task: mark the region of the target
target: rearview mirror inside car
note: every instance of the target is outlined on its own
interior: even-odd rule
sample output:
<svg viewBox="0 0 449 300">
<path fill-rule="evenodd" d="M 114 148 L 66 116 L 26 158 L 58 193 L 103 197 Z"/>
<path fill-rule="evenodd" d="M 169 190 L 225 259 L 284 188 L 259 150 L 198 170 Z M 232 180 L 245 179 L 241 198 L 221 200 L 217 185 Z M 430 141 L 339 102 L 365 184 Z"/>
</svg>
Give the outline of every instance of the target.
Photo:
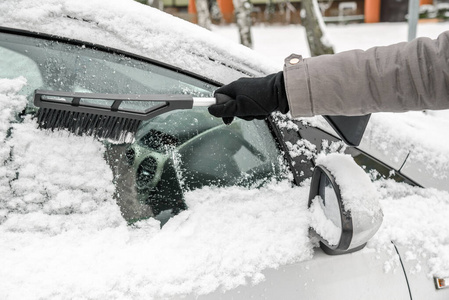
<svg viewBox="0 0 449 300">
<path fill-rule="evenodd" d="M 342 154 L 332 154 L 321 160 L 329 166 L 316 165 L 312 178 L 309 196 L 309 209 L 311 217 L 311 233 L 319 238 L 321 248 L 326 254 L 335 255 L 349 253 L 362 249 L 370 238 L 376 233 L 382 222 L 383 214 L 374 189 L 368 175 L 359 167 L 355 163 L 350 156 Z"/>
</svg>

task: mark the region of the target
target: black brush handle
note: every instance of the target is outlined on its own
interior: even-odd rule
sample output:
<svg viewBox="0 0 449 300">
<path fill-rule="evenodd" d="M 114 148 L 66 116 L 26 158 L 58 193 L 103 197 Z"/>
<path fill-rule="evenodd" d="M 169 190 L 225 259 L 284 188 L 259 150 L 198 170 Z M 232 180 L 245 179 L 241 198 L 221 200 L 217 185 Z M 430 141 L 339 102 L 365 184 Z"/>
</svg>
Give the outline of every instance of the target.
<svg viewBox="0 0 449 300">
<path fill-rule="evenodd" d="M 166 112 L 178 109 L 191 109 L 193 106 L 193 97 L 189 95 L 172 95 L 150 94 L 135 95 L 121 94 L 78 93 L 68 92 L 35 90 L 34 105 L 41 108 L 69 111 L 81 113 L 128 118 L 138 120 L 147 120 Z M 126 109 L 121 109 L 120 105 L 124 102 L 155 102 L 155 105 L 141 111 Z M 90 102 L 91 103 L 81 102 L 82 99 L 110 100 L 113 101 L 111 105 L 101 105 Z"/>
</svg>

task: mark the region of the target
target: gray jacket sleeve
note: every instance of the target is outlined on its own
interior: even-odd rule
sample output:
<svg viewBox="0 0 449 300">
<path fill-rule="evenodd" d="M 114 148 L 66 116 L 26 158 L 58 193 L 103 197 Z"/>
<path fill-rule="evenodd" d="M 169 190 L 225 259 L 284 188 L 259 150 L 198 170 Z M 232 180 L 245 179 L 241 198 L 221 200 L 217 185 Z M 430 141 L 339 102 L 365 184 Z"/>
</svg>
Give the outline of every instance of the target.
<svg viewBox="0 0 449 300">
<path fill-rule="evenodd" d="M 449 31 L 442 33 L 435 41 L 428 38 L 419 38 L 407 43 L 401 43 L 383 47 L 372 48 L 366 51 L 354 50 L 332 55 L 326 55 L 305 59 L 297 55 L 291 55 L 285 60 L 284 73 L 284 80 L 291 113 L 293 117 L 320 115 L 361 115 L 377 112 L 402 112 L 411 110 L 438 109 L 449 109 Z"/>
</svg>

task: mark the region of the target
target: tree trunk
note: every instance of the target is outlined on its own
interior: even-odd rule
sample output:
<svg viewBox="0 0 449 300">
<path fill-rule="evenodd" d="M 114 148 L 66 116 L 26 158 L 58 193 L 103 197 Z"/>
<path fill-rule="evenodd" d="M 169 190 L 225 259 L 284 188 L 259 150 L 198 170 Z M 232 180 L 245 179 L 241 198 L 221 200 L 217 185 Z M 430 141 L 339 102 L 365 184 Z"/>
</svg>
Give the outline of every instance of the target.
<svg viewBox="0 0 449 300">
<path fill-rule="evenodd" d="M 240 43 L 252 49 L 252 44 L 251 25 L 252 21 L 251 20 L 251 14 L 252 6 L 249 0 L 233 0 L 234 5 L 236 22 L 238 27 L 240 39 Z"/>
<path fill-rule="evenodd" d="M 301 22 L 305 28 L 311 56 L 318 56 L 324 54 L 333 54 L 334 52 L 332 45 L 328 42 L 324 33 L 325 25 L 318 5 L 317 0 L 302 0 Z"/>
<path fill-rule="evenodd" d="M 198 25 L 205 28 L 209 30 L 211 29 L 211 18 L 209 9 L 208 0 L 195 0 L 198 18 Z"/>
<path fill-rule="evenodd" d="M 147 0 L 147 5 L 151 6 L 152 7 L 156 8 L 163 11 L 164 7 L 163 2 L 162 0 Z"/>
</svg>

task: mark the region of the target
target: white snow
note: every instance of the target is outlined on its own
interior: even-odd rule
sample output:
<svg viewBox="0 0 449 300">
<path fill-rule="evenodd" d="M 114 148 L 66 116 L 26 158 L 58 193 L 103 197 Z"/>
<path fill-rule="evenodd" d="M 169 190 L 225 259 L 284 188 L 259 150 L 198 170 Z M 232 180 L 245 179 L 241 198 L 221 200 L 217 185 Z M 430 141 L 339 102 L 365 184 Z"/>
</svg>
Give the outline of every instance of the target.
<svg viewBox="0 0 449 300">
<path fill-rule="evenodd" d="M 380 209 L 377 193 L 368 175 L 355 163 L 353 158 L 349 155 L 338 153 L 325 154 L 321 153 L 316 160 L 317 165 L 323 165 L 335 178 L 336 182 L 340 188 L 341 194 L 345 208 L 355 213 L 361 213 L 362 212 L 370 216 L 374 216 Z"/>
<path fill-rule="evenodd" d="M 381 198 L 381 204 L 384 214 L 383 224 L 377 234 L 369 241 L 368 246 L 378 250 L 385 250 L 391 247 L 389 241 L 393 241 L 398 245 L 404 246 L 409 249 L 407 260 L 411 260 L 416 263 L 414 268 L 409 271 L 418 272 L 424 265 L 430 269 L 426 275 L 430 276 L 432 275 L 444 277 L 449 276 L 449 235 L 447 231 L 449 227 L 449 218 L 446 217 L 449 210 L 449 192 L 432 189 L 424 189 L 413 187 L 387 180 L 376 182 L 376 188 Z"/>
<path fill-rule="evenodd" d="M 8 131 L 13 115 L 23 109 L 26 99 L 17 93 L 26 82 L 23 77 L 11 80 L 0 79 L 0 229 L 0 299 L 148 299 L 186 293 L 202 294 L 218 289 L 226 290 L 242 284 L 256 284 L 263 279 L 262 270 L 285 264 L 313 259 L 313 245 L 308 235 L 310 216 L 307 208 L 308 186 L 292 187 L 286 182 L 271 184 L 259 190 L 207 188 L 187 193 L 186 198 L 189 209 L 173 218 L 161 229 L 157 220 L 143 221 L 131 227 L 126 225 L 113 198 L 112 173 L 103 157 L 104 147 L 90 138 L 67 136 L 61 132 L 51 133 L 36 130 L 32 119 L 13 124 L 11 136 Z M 141 5 L 130 1 L 49 1 L 0 1 L 0 24 L 66 35 L 139 53 L 181 66 L 189 66 L 205 75 L 213 74 L 216 66 L 201 70 L 197 59 L 189 51 L 191 42 L 198 41 L 194 50 L 203 55 L 225 55 L 221 49 L 229 49 L 230 53 L 248 61 L 249 66 L 260 65 L 261 73 L 282 68 L 283 58 L 293 52 L 307 53 L 303 29 L 298 26 L 254 27 L 255 50 L 270 55 L 274 60 L 265 59 L 210 33 L 173 18 L 168 21 L 157 11 L 143 10 Z M 367 246 L 378 251 L 391 250 L 391 241 L 410 248 L 406 259 L 417 261 L 416 272 L 423 266 L 430 268 L 429 275 L 449 276 L 449 218 L 449 193 L 443 190 L 414 188 L 388 180 L 379 180 L 374 186 L 384 213 L 383 225 Z M 390 143 L 400 135 L 424 159 L 432 158 L 435 167 L 447 157 L 447 147 L 438 137 L 445 136 L 447 122 L 440 114 L 431 112 L 424 116 L 406 114 L 393 118 L 384 126 L 401 128 L 397 135 L 387 137 Z M 338 51 L 382 45 L 406 40 L 405 24 L 378 24 L 374 25 L 328 26 L 328 37 Z M 448 27 L 447 23 L 419 25 L 418 34 L 434 37 Z M 212 28 L 221 35 L 234 35 L 235 26 Z M 67 16 L 93 21 L 73 28 L 75 21 Z M 172 53 L 179 48 L 186 56 L 173 57 Z M 178 30 L 179 23 L 190 30 L 189 34 Z M 431 128 L 435 136 L 433 145 L 428 138 Z M 389 132 L 385 127 L 374 137 Z M 387 122 L 381 114 L 378 123 Z M 436 158 L 428 153 L 442 153 Z M 57 20 L 57 26 L 49 20 L 53 18 Z M 392 266 L 386 261 L 386 271 Z"/>
<path fill-rule="evenodd" d="M 224 190 L 216 189 L 205 189 L 186 194 L 189 210 L 177 215 L 160 230 L 160 224 L 153 219 L 142 221 L 133 227 L 111 225 L 102 229 L 68 229 L 55 236 L 31 229 L 20 233 L 9 231 L 3 224 L 0 236 L 1 269 L 0 274 L 5 289 L 0 289 L 0 298 L 5 299 L 61 299 L 81 297 L 104 299 L 115 297 L 122 299 L 140 299 L 158 297 L 164 298 L 176 294 L 192 293 L 203 294 L 219 288 L 226 290 L 242 284 L 255 284 L 263 280 L 262 270 L 293 262 L 311 259 L 313 250 L 308 234 L 307 202 L 297 200 L 307 198 L 307 188 L 291 188 L 287 182 L 257 191 L 234 188 Z M 104 216 L 111 215 L 111 211 L 101 209 Z M 95 226 L 96 220 L 90 219 L 91 226 Z"/>
<path fill-rule="evenodd" d="M 16 112 L 19 112 L 25 108 L 27 102 L 25 97 L 16 95 L 26 83 L 26 79 L 23 77 L 15 79 L 0 79 L 0 159 L 3 163 L 0 167 L 0 223 L 6 219 L 9 210 L 7 210 L 4 203 L 5 199 L 12 197 L 12 193 L 9 186 L 9 181 L 15 177 L 15 172 L 9 168 L 5 166 L 11 155 L 11 149 L 5 145 L 5 140 L 8 134 L 8 131 L 11 126 L 10 123 L 14 120 Z"/>
<path fill-rule="evenodd" d="M 449 111 L 428 111 L 424 112 L 410 112 L 403 114 L 386 113 L 373 115 L 362 142 L 361 148 L 376 148 L 380 153 L 380 155 L 394 161 L 399 165 L 408 156 L 406 164 L 415 165 L 419 168 L 421 172 L 426 172 L 429 181 L 422 182 L 428 186 L 448 190 L 449 186 L 447 183 L 449 170 L 449 144 L 442 138 L 445 128 L 449 128 Z M 413 178 L 416 173 L 414 170 L 407 170 L 407 165 L 404 169 L 405 172 L 410 172 L 409 176 Z"/>
<path fill-rule="evenodd" d="M 53 34 L 111 47 L 138 54 L 174 65 L 182 69 L 189 70 L 216 80 L 225 81 L 235 80 L 235 72 L 231 72 L 220 64 L 224 63 L 245 70 L 253 70 L 254 75 L 260 75 L 277 69 L 269 62 L 265 62 L 262 56 L 237 43 L 233 44 L 216 36 L 208 30 L 164 13 L 154 8 L 143 5 L 133 0 L 111 0 L 106 3 L 102 0 L 79 1 L 75 0 L 51 0 L 39 1 L 22 0 L 18 1 L 0 1 L 0 25 L 4 26 Z M 209 62 L 203 58 L 210 58 Z"/>
<path fill-rule="evenodd" d="M 13 121 L 17 112 L 19 112 L 25 108 L 27 101 L 25 97 L 17 95 L 20 90 L 26 83 L 26 78 L 20 77 L 14 80 L 8 79 L 0 79 L 0 140 L 4 140 L 6 138 L 7 132 L 10 127 L 9 123 Z"/>
<path fill-rule="evenodd" d="M 327 154 L 321 153 L 317 156 L 316 163 L 325 167 L 334 177 L 336 182 L 339 187 L 343 204 L 345 209 L 351 212 L 353 231 L 354 231 L 350 247 L 353 248 L 361 245 L 375 234 L 382 222 L 383 215 L 379 200 L 378 193 L 375 188 L 368 175 L 358 166 L 350 154 L 334 153 Z"/>
<path fill-rule="evenodd" d="M 36 129 L 35 120 L 27 118 L 22 122 L 13 124 L 11 136 L 3 135 L 0 148 L 5 155 L 0 171 L 8 176 L 2 178 L 0 201 L 0 299 L 59 299 L 78 298 L 109 299 L 113 297 L 122 299 L 165 298 L 171 295 L 192 293 L 203 294 L 220 288 L 226 290 L 242 284 L 255 284 L 264 279 L 263 269 L 313 258 L 313 246 L 308 234 L 307 187 L 292 188 L 290 181 L 271 185 L 260 190 L 250 190 L 236 187 L 227 189 L 207 188 L 187 193 L 185 197 L 189 209 L 176 216 L 161 229 L 159 221 L 152 219 L 128 227 L 113 199 L 112 173 L 103 157 L 104 149 L 102 144 L 88 137 L 69 136 L 64 132 L 49 132 Z M 14 114 L 22 110 L 26 102 L 23 96 L 17 94 L 26 81 L 22 78 L 0 81 L 0 97 L 3 110 L 9 112 L 1 121 L 1 128 L 6 128 Z"/>
<path fill-rule="evenodd" d="M 337 245 L 340 240 L 341 234 L 341 226 L 333 222 L 326 213 L 323 206 L 323 202 L 320 196 L 316 196 L 312 201 L 309 209 L 310 213 L 310 227 L 313 228 L 318 235 L 328 242 L 329 245 Z"/>
</svg>

